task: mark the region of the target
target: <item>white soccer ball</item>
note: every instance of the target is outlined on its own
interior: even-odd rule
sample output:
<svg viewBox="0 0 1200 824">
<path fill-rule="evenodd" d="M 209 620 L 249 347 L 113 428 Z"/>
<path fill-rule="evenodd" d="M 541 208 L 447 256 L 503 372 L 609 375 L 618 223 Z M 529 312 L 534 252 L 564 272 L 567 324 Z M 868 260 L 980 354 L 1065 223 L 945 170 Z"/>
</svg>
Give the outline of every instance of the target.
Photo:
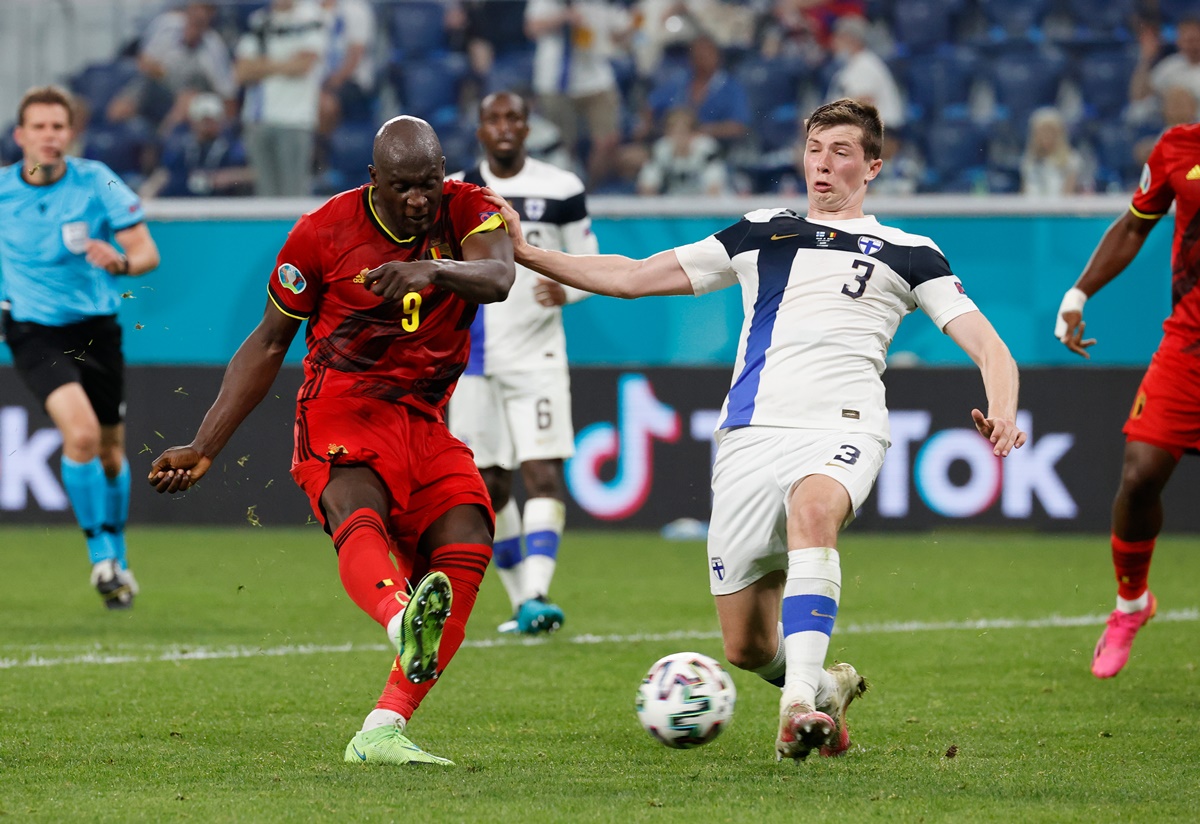
<svg viewBox="0 0 1200 824">
<path fill-rule="evenodd" d="M 637 715 L 644 729 L 659 742 L 671 748 L 694 748 L 714 740 L 731 721 L 736 699 L 736 689 L 730 676 L 718 662 L 703 654 L 692 652 L 677 652 L 659 659 L 650 669 L 637 690 Z"/>
</svg>

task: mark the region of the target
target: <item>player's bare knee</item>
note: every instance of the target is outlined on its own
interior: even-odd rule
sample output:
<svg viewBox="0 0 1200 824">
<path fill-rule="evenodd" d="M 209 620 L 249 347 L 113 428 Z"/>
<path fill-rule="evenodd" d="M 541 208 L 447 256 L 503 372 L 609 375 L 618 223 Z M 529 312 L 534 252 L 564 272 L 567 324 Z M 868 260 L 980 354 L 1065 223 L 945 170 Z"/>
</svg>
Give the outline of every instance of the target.
<svg viewBox="0 0 1200 824">
<path fill-rule="evenodd" d="M 521 467 L 522 479 L 529 498 L 553 498 L 562 501 L 564 496 L 562 465 L 562 460 L 536 460 L 524 462 Z"/>
<path fill-rule="evenodd" d="M 729 663 L 736 668 L 752 671 L 764 666 L 772 660 L 776 651 L 776 647 L 772 646 L 769 650 L 761 644 L 754 643 L 752 639 L 739 639 L 728 639 L 724 645 L 724 654 Z"/>
<path fill-rule="evenodd" d="M 100 455 L 100 428 L 83 425 L 65 427 L 61 432 L 63 443 L 63 454 L 71 460 L 81 463 L 90 461 Z"/>
</svg>

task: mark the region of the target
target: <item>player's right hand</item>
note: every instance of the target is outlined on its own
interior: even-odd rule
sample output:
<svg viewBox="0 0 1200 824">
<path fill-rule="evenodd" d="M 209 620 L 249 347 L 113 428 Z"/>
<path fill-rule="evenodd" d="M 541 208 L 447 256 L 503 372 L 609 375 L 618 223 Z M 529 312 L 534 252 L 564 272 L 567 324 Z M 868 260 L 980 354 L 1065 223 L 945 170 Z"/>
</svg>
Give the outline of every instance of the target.
<svg viewBox="0 0 1200 824">
<path fill-rule="evenodd" d="M 1073 288 L 1064 295 L 1058 311 L 1054 335 L 1069 349 L 1085 358 L 1091 358 L 1086 349 L 1096 343 L 1095 338 L 1084 340 L 1083 336 L 1086 325 L 1083 320 L 1083 308 L 1088 296 L 1078 288 Z"/>
<path fill-rule="evenodd" d="M 528 245 L 524 237 L 519 215 L 509 202 L 489 188 L 483 187 L 484 199 L 498 208 L 512 242 L 514 251 L 514 257 L 520 261 L 523 251 Z"/>
<path fill-rule="evenodd" d="M 191 446 L 177 446 L 166 450 L 153 462 L 148 481 L 160 493 L 173 493 L 187 490 L 204 476 L 212 464 L 212 459 L 202 455 Z"/>
</svg>

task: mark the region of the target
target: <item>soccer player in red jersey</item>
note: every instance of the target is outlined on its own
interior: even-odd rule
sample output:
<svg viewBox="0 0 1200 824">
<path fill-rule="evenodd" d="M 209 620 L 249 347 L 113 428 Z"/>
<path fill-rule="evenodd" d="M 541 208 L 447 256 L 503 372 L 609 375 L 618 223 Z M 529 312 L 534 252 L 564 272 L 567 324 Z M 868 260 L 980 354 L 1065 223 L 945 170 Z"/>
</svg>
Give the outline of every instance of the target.
<svg viewBox="0 0 1200 824">
<path fill-rule="evenodd" d="M 1200 124 L 1177 126 L 1166 131 L 1154 146 L 1129 210 L 1109 227 L 1074 286 L 1064 295 L 1056 325 L 1056 336 L 1072 351 L 1086 357 L 1096 339 L 1085 339 L 1082 313 L 1085 301 L 1124 270 L 1140 250 L 1149 233 L 1175 200 L 1176 210 L 1172 258 L 1172 312 L 1164 323 L 1164 336 L 1141 383 L 1123 431 L 1127 438 L 1120 484 L 1113 506 L 1111 545 L 1118 587 L 1117 604 L 1095 649 L 1091 672 L 1100 679 L 1115 676 L 1127 662 L 1135 634 L 1156 613 L 1157 603 L 1147 583 L 1153 549 L 1163 522 L 1162 492 L 1184 452 L 1200 451 L 1200 288 L 1200 245 Z"/>
<path fill-rule="evenodd" d="M 341 193 L 297 221 L 278 257 L 263 318 L 228 365 L 219 394 L 190 444 L 168 449 L 154 461 L 148 480 L 160 492 L 184 491 L 201 479 L 240 423 L 267 393 L 302 322 L 307 320 L 305 378 L 298 395 L 292 474 L 335 544 L 341 581 L 352 600 L 386 629 L 399 654 L 379 702 L 345 750 L 346 762 L 451 764 L 420 749 L 402 734 L 409 719 L 460 645 L 490 555 L 494 520 L 487 490 L 468 449 L 448 432 L 443 408 L 468 360 L 470 326 L 478 304 L 504 300 L 514 280 L 513 251 L 501 218 L 475 185 L 445 179 L 441 143 L 424 120 L 402 115 L 385 123 L 375 138 L 369 185 Z"/>
</svg>

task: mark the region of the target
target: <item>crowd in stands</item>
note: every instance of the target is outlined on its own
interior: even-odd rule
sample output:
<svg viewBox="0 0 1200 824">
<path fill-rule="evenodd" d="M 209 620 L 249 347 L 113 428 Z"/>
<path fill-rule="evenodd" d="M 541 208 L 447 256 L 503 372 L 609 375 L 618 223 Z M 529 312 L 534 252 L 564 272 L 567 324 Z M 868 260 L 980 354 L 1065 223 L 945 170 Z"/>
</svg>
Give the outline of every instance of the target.
<svg viewBox="0 0 1200 824">
<path fill-rule="evenodd" d="M 575 169 L 595 193 L 712 195 L 803 192 L 797 141 L 804 113 L 824 101 L 847 95 L 878 105 L 887 128 L 884 171 L 872 192 L 1024 193 L 1040 197 L 1131 189 L 1152 143 L 1166 126 L 1195 121 L 1200 97 L 1200 5 L 1190 0 L 471 0 L 229 0 L 169 2 L 112 61 L 87 67 L 66 81 L 84 109 L 80 154 L 103 160 L 145 196 L 324 195 L 365 182 L 374 133 L 383 120 L 401 112 L 426 118 L 442 137 L 449 173 L 476 159 L 475 122 L 479 98 L 500 88 L 524 92 L 535 105 L 529 148 L 537 156 Z M 0 160 L 15 161 L 11 138 L 0 144 Z"/>
</svg>

